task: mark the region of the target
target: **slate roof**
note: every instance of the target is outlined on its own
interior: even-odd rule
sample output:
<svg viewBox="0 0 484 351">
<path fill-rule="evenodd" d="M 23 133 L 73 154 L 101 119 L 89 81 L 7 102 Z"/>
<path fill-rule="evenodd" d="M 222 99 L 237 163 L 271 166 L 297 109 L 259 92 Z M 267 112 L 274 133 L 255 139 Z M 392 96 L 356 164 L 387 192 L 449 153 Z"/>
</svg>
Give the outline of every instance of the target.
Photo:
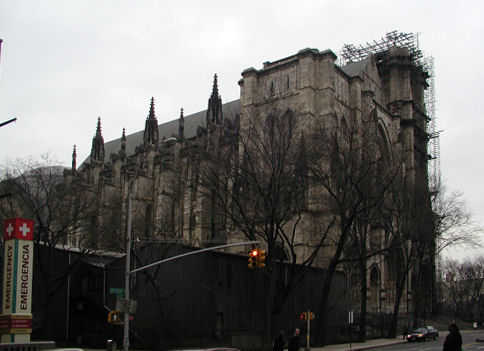
<svg viewBox="0 0 484 351">
<path fill-rule="evenodd" d="M 362 72 L 363 72 L 367 64 L 367 60 L 361 60 L 363 61 L 354 62 L 350 62 L 340 68 L 350 77 L 354 77 L 358 75 Z"/>
<path fill-rule="evenodd" d="M 206 127 L 206 119 L 207 109 L 190 115 L 185 116 L 184 130 L 185 138 L 188 139 L 196 136 L 196 131 L 199 126 Z M 179 119 L 177 119 L 158 125 L 159 137 L 160 144 L 164 138 L 168 138 L 178 134 L 179 130 Z M 143 144 L 143 138 L 144 130 L 142 130 L 131 134 L 126 135 L 126 154 L 129 156 L 134 154 L 137 146 Z M 224 119 L 234 120 L 236 115 L 240 113 L 240 100 L 236 100 L 223 104 L 222 108 Z M 121 148 L 121 138 L 120 138 L 105 142 L 105 162 L 109 162 L 111 154 L 115 154 L 119 152 Z M 83 163 L 83 165 L 90 162 L 90 155 Z"/>
</svg>

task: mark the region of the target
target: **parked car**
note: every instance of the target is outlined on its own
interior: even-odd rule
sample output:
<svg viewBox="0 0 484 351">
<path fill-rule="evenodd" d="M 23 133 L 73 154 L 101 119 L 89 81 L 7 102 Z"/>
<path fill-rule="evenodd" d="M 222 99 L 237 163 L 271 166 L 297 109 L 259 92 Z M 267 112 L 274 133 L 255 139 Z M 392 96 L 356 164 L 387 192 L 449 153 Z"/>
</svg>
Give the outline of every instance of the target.
<svg viewBox="0 0 484 351">
<path fill-rule="evenodd" d="M 427 341 L 427 339 L 431 339 L 436 340 L 438 336 L 438 330 L 436 329 L 432 326 L 425 326 L 413 330 L 406 337 L 408 342 L 417 341 Z"/>
</svg>

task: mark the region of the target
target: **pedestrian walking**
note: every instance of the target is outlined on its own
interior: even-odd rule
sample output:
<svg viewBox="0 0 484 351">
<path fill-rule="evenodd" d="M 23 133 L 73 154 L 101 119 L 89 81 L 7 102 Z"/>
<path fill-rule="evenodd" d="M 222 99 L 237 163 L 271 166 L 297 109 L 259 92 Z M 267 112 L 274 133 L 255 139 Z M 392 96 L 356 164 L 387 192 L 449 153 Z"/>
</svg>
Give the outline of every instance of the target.
<svg viewBox="0 0 484 351">
<path fill-rule="evenodd" d="M 301 341 L 300 340 L 300 332 L 299 328 L 296 328 L 294 332 L 294 334 L 291 338 L 289 342 L 288 351 L 297 351 L 299 350 Z"/>
<path fill-rule="evenodd" d="M 405 324 L 403 328 L 403 340 L 405 340 L 409 332 L 409 329 L 407 324 Z"/>
<path fill-rule="evenodd" d="M 443 351 L 462 351 L 462 337 L 456 324 L 454 323 L 453 323 L 448 326 L 449 333 L 446 337 L 443 347 Z"/>
<path fill-rule="evenodd" d="M 273 351 L 283 351 L 285 346 L 284 332 L 281 330 L 274 340 L 273 343 Z"/>
</svg>

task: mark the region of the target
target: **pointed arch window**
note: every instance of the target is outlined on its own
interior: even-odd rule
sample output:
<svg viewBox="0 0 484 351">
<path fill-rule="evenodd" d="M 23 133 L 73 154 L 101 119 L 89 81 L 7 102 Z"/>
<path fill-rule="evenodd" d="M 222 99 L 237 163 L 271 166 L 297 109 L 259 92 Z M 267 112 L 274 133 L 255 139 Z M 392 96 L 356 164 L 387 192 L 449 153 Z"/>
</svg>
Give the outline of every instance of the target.
<svg viewBox="0 0 484 351">
<path fill-rule="evenodd" d="M 372 265 L 370 269 L 370 307 L 373 311 L 377 311 L 379 307 L 379 299 L 380 277 L 380 272 L 377 266 L 376 265 Z"/>
</svg>

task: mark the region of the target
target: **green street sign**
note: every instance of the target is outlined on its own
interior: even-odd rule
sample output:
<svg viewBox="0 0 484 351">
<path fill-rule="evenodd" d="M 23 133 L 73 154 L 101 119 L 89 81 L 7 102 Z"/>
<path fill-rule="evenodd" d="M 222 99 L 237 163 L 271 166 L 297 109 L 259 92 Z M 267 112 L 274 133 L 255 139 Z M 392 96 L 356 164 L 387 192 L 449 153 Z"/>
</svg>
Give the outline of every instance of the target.
<svg viewBox="0 0 484 351">
<path fill-rule="evenodd" d="M 114 294 L 118 297 L 116 298 L 124 298 L 125 296 L 125 289 L 123 288 L 116 288 L 110 287 L 109 291 L 111 295 L 112 294 Z"/>
</svg>

